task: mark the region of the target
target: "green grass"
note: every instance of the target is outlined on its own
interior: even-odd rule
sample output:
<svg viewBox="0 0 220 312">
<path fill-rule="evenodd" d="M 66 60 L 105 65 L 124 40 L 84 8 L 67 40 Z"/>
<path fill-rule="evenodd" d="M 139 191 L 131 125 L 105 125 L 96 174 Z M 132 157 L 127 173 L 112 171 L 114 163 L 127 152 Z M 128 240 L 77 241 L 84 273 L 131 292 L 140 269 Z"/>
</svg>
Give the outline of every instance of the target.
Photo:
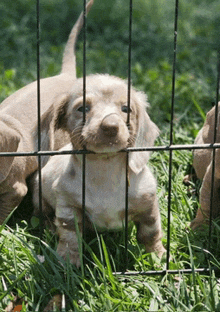
<svg viewBox="0 0 220 312">
<path fill-rule="evenodd" d="M 219 297 L 220 286 L 213 272 L 206 276 L 197 273 L 187 274 L 172 274 L 145 276 L 141 275 L 133 276 L 115 276 L 116 265 L 108 250 L 112 243 L 111 238 L 104 240 L 102 236 L 98 237 L 96 251 L 87 246 L 87 257 L 85 266 L 80 270 L 63 261 L 50 246 L 51 240 L 55 239 L 47 232 L 43 240 L 31 235 L 25 221 L 19 226 L 13 230 L 6 226 L 1 229 L 1 241 L 0 245 L 1 257 L 0 307 L 2 312 L 12 298 L 11 293 L 15 293 L 25 301 L 28 307 L 24 306 L 22 311 L 42 311 L 50 297 L 58 293 L 65 294 L 65 311 L 219 311 L 220 306 Z M 170 263 L 170 270 L 189 268 L 194 269 L 208 264 L 220 268 L 220 264 L 215 258 L 201 247 L 197 253 L 198 244 L 194 245 L 195 239 L 192 234 L 180 229 L 178 233 L 173 233 L 179 238 L 171 241 L 172 259 Z M 160 270 L 165 269 L 165 259 L 160 260 L 154 255 L 148 255 L 138 248 L 134 236 L 129 241 L 129 256 L 134 262 L 133 270 L 141 271 Z M 210 255 L 208 262 L 203 259 L 201 264 L 201 253 L 205 256 Z"/>
<path fill-rule="evenodd" d="M 24 221 L 11 228 L 6 225 L 1 227 L 0 242 L 0 311 L 3 311 L 12 298 L 12 293 L 18 294 L 26 303 L 22 311 L 41 311 L 52 296 L 58 293 L 65 294 L 65 311 L 187 311 L 220 311 L 220 281 L 213 270 L 206 274 L 202 273 L 196 273 L 194 269 L 215 267 L 220 270 L 220 224 L 217 219 L 213 224 L 213 234 L 211 240 L 211 250 L 207 251 L 208 243 L 208 228 L 193 233 L 188 226 L 198 206 L 198 181 L 189 187 L 183 186 L 182 181 L 192 156 L 190 151 L 173 151 L 172 203 L 171 212 L 171 233 L 170 248 L 171 252 L 169 266 L 169 270 L 180 270 L 179 274 L 147 275 L 138 275 L 132 276 L 115 275 L 115 272 L 121 272 L 124 268 L 125 257 L 124 238 L 120 233 L 105 233 L 100 236 L 96 236 L 85 245 L 84 267 L 78 269 L 61 259 L 56 253 L 57 237 L 46 229 L 41 240 L 32 233 L 37 231 Z M 155 254 L 146 254 L 143 247 L 136 242 L 136 229 L 132 224 L 129 228 L 128 255 L 128 272 L 142 272 L 166 270 L 166 256 L 159 260 Z M 166 247 L 168 179 L 168 151 L 161 151 L 152 153 L 150 165 L 158 181 L 158 193 L 164 233 L 163 242 Z M 190 143 L 191 139 L 182 128 L 177 127 L 179 132 L 175 132 L 176 143 Z M 158 140 L 157 145 L 167 145 L 168 141 L 165 134 Z M 192 273 L 188 275 L 180 272 L 184 269 L 192 269 Z"/>
<path fill-rule="evenodd" d="M 123 276 L 113 274 L 123 270 L 125 261 L 124 236 L 120 233 L 106 233 L 94 238 L 85 245 L 85 266 L 79 269 L 60 259 L 56 253 L 57 237 L 46 229 L 39 240 L 39 228 L 33 228 L 36 222 L 19 221 L 13 220 L 10 227 L 6 225 L 0 227 L 0 311 L 4 311 L 16 294 L 24 299 L 22 311 L 41 311 L 52 296 L 58 293 L 65 294 L 65 311 L 175 311 L 220 311 L 220 282 L 214 271 L 207 274 L 194 272 L 198 268 L 220 268 L 220 220 L 214 220 L 210 244 L 208 239 L 209 227 L 193 232 L 189 229 L 189 225 L 198 208 L 199 181 L 193 181 L 189 187 L 183 185 L 182 181 L 192 162 L 192 151 L 173 151 L 172 172 L 170 246 L 170 254 L 169 270 L 193 269 L 193 273 L 187 274 L 180 273 L 176 274 Z M 192 144 L 204 121 L 205 115 L 215 101 L 216 83 L 217 52 L 219 48 L 220 13 L 219 0 L 189 1 L 180 1 L 178 31 L 173 144 Z M 161 131 L 156 145 L 169 145 L 169 130 L 172 81 L 174 1 L 154 0 L 136 0 L 133 4 L 132 82 L 136 88 L 147 93 L 150 104 L 149 114 Z M 0 101 L 36 78 L 36 34 L 35 5 L 29 0 L 2 0 L 0 4 L 0 85 Z M 127 78 L 128 42 L 128 0 L 96 0 L 88 19 L 87 54 L 87 73 L 105 72 Z M 82 7 L 82 0 L 53 0 L 49 1 L 41 0 L 41 78 L 59 73 L 63 48 L 70 30 Z M 157 179 L 157 189 L 164 233 L 163 242 L 167 247 L 168 191 L 169 151 L 159 151 L 152 154 L 149 164 Z M 128 255 L 128 271 L 157 271 L 166 269 L 166 258 L 159 259 L 153 254 L 146 254 L 143 247 L 137 244 L 135 228 L 132 224 L 129 228 Z M 83 45 L 81 36 L 77 45 L 77 72 L 81 77 L 83 65 Z"/>
</svg>

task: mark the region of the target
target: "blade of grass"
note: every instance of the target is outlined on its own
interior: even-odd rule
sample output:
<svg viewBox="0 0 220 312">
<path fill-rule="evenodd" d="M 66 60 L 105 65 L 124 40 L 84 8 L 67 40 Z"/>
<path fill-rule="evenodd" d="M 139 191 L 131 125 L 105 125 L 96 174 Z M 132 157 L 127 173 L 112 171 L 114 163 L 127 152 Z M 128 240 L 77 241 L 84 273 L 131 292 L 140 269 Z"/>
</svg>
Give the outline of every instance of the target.
<svg viewBox="0 0 220 312">
<path fill-rule="evenodd" d="M 107 267 L 108 276 L 113 289 L 113 290 L 117 289 L 115 287 L 115 279 L 112 273 L 112 270 L 107 250 L 106 245 L 102 236 L 101 237 L 101 241 L 104 254 L 104 256 Z"/>
<path fill-rule="evenodd" d="M 192 100 L 194 105 L 200 114 L 203 120 L 204 122 L 206 118 L 206 115 L 199 104 L 196 100 L 195 97 L 192 97 Z"/>
</svg>

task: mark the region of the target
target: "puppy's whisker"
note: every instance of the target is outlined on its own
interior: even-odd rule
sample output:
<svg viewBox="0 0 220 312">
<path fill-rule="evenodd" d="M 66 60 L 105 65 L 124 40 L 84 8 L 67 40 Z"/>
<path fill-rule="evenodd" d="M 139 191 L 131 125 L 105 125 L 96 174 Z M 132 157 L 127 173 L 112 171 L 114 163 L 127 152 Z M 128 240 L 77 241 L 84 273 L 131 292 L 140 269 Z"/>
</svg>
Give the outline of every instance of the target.
<svg viewBox="0 0 220 312">
<path fill-rule="evenodd" d="M 71 140 L 74 147 L 74 148 L 78 149 L 82 149 L 83 147 L 83 140 L 80 138 L 78 138 L 74 140 L 73 139 Z"/>
<path fill-rule="evenodd" d="M 135 137 L 134 136 L 130 136 L 128 140 L 128 146 L 133 146 L 135 143 Z"/>
<path fill-rule="evenodd" d="M 82 127 L 80 126 L 79 125 L 78 129 L 74 129 L 74 131 L 70 134 L 71 140 L 72 143 L 75 148 L 80 149 L 81 149 L 83 145 L 82 146 L 83 138 L 81 134 Z"/>
<path fill-rule="evenodd" d="M 82 125 L 78 125 L 80 126 L 75 127 L 72 132 L 73 133 L 75 133 L 82 132 L 83 126 Z"/>
<path fill-rule="evenodd" d="M 71 137 L 75 137 L 76 135 L 76 137 L 81 135 L 82 131 L 83 126 L 82 128 L 82 126 L 79 126 L 75 128 L 74 129 L 71 133 Z"/>
</svg>

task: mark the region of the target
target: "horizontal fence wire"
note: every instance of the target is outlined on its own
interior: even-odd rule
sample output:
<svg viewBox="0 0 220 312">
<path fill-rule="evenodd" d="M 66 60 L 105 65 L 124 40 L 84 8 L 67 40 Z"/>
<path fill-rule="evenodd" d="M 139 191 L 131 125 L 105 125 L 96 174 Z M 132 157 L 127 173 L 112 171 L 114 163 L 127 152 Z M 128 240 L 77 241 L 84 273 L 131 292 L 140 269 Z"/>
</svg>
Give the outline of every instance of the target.
<svg viewBox="0 0 220 312">
<path fill-rule="evenodd" d="M 173 274 L 177 275 L 182 274 L 187 274 L 198 273 L 206 275 L 206 274 L 210 274 L 210 272 L 215 271 L 216 275 L 218 275 L 220 274 L 220 270 L 214 267 L 212 268 L 206 268 L 190 269 L 172 270 L 167 269 L 165 270 L 158 270 L 140 271 L 136 271 L 120 272 L 116 272 L 112 273 L 116 276 L 118 276 L 122 275 L 126 277 L 136 276 L 138 275 L 147 276 L 160 275 Z"/>
<path fill-rule="evenodd" d="M 215 153 L 215 149 L 220 148 L 220 143 L 216 142 L 218 123 L 218 111 L 219 89 L 220 65 L 220 53 L 218 54 L 217 75 L 215 123 L 215 131 L 213 143 L 207 144 L 173 144 L 173 119 L 175 108 L 175 77 L 176 67 L 177 45 L 178 6 L 178 0 L 176 0 L 175 5 L 174 36 L 173 72 L 172 79 L 171 109 L 170 134 L 169 145 L 165 145 L 145 147 L 130 147 L 118 152 L 127 154 L 127 159 L 126 172 L 128 169 L 128 164 L 129 154 L 135 152 L 143 152 L 147 151 L 158 152 L 168 152 L 169 156 L 168 207 L 168 211 L 167 216 L 168 220 L 167 237 L 167 253 L 166 270 L 145 271 L 143 272 L 138 271 L 126 272 L 128 259 L 127 261 L 128 223 L 128 181 L 126 173 L 126 183 L 125 187 L 126 191 L 125 202 L 125 213 L 126 217 L 125 228 L 125 245 L 126 255 L 125 268 L 123 272 L 117 272 L 113 274 L 118 275 L 128 276 L 139 275 L 154 275 L 175 274 L 189 274 L 196 273 L 209 274 L 211 269 L 217 272 L 220 272 L 214 268 L 208 268 L 172 270 L 169 269 L 170 241 L 172 237 L 172 233 L 170 231 L 170 220 L 172 188 L 172 155 L 174 151 L 183 150 L 188 150 L 209 149 L 213 150 L 213 155 L 212 170 L 213 170 L 212 179 L 211 202 L 209 232 L 209 242 L 208 251 L 210 248 L 210 240 L 212 233 L 211 219 L 212 217 L 212 205 L 214 190 Z M 37 0 L 37 74 L 37 98 L 38 126 L 38 150 L 30 152 L 1 152 L 0 157 L 7 157 L 38 156 L 39 175 L 39 192 L 40 212 L 42 217 L 42 206 L 41 163 L 41 156 L 47 155 L 48 156 L 64 155 L 69 154 L 83 154 L 82 185 L 83 220 L 83 235 L 84 237 L 85 226 L 86 192 L 85 194 L 86 184 L 86 154 L 95 154 L 85 149 L 81 150 L 43 151 L 41 149 L 41 124 L 40 117 L 41 113 L 40 98 L 40 28 L 40 0 Z M 83 99 L 84 113 L 83 122 L 86 122 L 85 108 L 86 102 L 86 32 L 86 0 L 83 0 L 84 16 L 83 36 L 84 41 L 83 50 Z M 130 104 L 131 67 L 132 39 L 132 0 L 129 0 L 130 13 L 129 20 L 129 35 L 128 58 L 128 107 Z M 129 126 L 129 113 L 127 123 Z"/>
<path fill-rule="evenodd" d="M 220 148 L 220 143 L 211 144 L 213 143 L 209 144 L 181 144 L 165 145 L 161 146 L 143 147 L 130 147 L 120 151 L 117 153 L 136 152 L 143 152 L 150 151 L 154 152 L 161 151 L 168 151 L 173 150 L 171 151 L 180 150 L 191 150 L 206 149 L 210 149 L 214 150 L 215 149 Z M 0 157 L 6 157 L 15 156 L 19 157 L 26 156 L 37 156 L 39 155 L 44 156 L 48 156 L 72 154 L 95 154 L 94 152 L 86 150 L 63 150 L 61 151 L 57 150 L 55 151 L 43 151 L 21 152 L 0 152 Z"/>
</svg>

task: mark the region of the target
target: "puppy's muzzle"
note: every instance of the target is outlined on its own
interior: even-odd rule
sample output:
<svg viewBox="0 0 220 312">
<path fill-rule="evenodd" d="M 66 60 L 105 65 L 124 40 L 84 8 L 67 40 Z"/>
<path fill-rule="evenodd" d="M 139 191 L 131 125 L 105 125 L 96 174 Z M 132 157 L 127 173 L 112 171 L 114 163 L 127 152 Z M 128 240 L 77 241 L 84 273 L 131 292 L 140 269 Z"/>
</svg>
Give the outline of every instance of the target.
<svg viewBox="0 0 220 312">
<path fill-rule="evenodd" d="M 100 128 L 105 136 L 113 137 L 117 136 L 117 135 L 119 131 L 119 125 L 118 118 L 117 114 L 116 114 L 113 113 L 106 116 L 105 117 L 102 121 L 100 127 Z"/>
</svg>

